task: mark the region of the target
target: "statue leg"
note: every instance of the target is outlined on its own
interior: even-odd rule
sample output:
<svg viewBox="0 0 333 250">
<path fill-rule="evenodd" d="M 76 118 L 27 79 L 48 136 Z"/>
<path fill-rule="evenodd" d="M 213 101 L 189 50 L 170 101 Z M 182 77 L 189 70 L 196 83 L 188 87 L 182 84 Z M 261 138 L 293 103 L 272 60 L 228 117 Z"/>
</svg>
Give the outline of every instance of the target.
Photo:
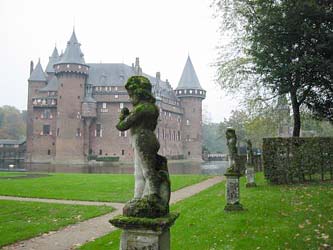
<svg viewBox="0 0 333 250">
<path fill-rule="evenodd" d="M 158 195 L 159 197 L 159 187 L 160 183 L 159 182 L 159 178 L 158 174 L 156 170 L 156 157 L 154 156 L 152 157 L 150 157 L 143 162 L 142 163 L 142 170 L 143 176 L 146 181 L 145 195 Z"/>
<path fill-rule="evenodd" d="M 139 155 L 137 150 L 134 147 L 134 159 L 135 177 L 135 186 L 134 199 L 138 199 L 142 198 L 144 192 L 145 186 L 145 181 L 142 169 L 142 163 Z"/>
</svg>

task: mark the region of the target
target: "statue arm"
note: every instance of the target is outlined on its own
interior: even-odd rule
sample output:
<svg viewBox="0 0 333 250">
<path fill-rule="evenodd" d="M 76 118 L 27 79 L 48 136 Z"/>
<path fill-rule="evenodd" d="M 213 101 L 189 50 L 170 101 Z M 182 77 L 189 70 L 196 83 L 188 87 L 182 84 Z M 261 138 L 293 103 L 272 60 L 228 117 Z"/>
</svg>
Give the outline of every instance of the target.
<svg viewBox="0 0 333 250">
<path fill-rule="evenodd" d="M 130 113 L 125 117 L 124 118 L 119 120 L 118 124 L 116 126 L 118 130 L 123 131 L 127 130 L 132 127 L 132 126 L 140 117 L 140 111 L 139 113 L 134 111 Z"/>
</svg>

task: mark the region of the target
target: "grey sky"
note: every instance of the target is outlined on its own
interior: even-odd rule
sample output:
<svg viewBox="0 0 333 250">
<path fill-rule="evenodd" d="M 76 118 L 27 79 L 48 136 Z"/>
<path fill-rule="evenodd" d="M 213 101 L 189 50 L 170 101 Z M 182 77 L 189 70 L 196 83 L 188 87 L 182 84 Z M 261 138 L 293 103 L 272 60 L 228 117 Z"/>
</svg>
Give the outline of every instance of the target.
<svg viewBox="0 0 333 250">
<path fill-rule="evenodd" d="M 235 104 L 231 97 L 225 97 L 222 90 L 214 83 L 215 68 L 210 66 L 215 60 L 219 37 L 217 21 L 212 18 L 212 11 L 209 7 L 210 0 L 121 0 L 71 1 L 59 0 L 55 1 L 45 0 L 0 0 L 0 70 L 1 80 L 0 105 L 13 105 L 20 109 L 26 109 L 27 95 L 27 81 L 29 74 L 29 64 L 32 59 L 36 65 L 39 56 L 44 70 L 56 43 L 59 52 L 64 49 L 72 31 L 74 24 L 76 33 L 85 57 L 85 61 L 90 63 L 99 62 L 123 62 L 130 65 L 138 56 L 144 72 L 155 76 L 155 71 L 160 71 L 163 80 L 168 79 L 173 87 L 177 86 L 189 52 L 201 84 L 203 88 L 207 90 L 207 97 L 203 105 L 211 113 L 212 121 L 220 121 L 229 115 Z"/>
</svg>

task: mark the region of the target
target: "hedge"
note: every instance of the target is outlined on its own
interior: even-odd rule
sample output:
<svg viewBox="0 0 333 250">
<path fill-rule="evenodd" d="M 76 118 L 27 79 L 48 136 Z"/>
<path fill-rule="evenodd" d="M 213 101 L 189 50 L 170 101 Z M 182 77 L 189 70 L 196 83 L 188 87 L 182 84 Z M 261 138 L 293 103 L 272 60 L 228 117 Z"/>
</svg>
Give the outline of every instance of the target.
<svg viewBox="0 0 333 250">
<path fill-rule="evenodd" d="M 263 160 L 264 172 L 266 179 L 275 184 L 285 184 L 298 182 L 302 183 L 319 177 L 322 180 L 328 179 L 333 179 L 333 137 L 319 137 L 303 138 L 294 137 L 290 138 L 263 138 Z"/>
</svg>

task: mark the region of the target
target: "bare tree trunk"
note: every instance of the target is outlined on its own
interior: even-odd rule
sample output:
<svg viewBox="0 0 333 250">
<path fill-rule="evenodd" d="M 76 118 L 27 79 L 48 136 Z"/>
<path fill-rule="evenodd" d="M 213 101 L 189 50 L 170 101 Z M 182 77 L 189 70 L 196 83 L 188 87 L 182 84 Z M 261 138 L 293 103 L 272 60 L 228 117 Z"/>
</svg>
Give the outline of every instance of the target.
<svg viewBox="0 0 333 250">
<path fill-rule="evenodd" d="M 293 137 L 298 137 L 300 136 L 301 122 L 300 109 L 300 105 L 297 100 L 296 91 L 290 91 L 291 98 L 292 104 L 293 114 L 294 124 L 293 133 Z"/>
</svg>

